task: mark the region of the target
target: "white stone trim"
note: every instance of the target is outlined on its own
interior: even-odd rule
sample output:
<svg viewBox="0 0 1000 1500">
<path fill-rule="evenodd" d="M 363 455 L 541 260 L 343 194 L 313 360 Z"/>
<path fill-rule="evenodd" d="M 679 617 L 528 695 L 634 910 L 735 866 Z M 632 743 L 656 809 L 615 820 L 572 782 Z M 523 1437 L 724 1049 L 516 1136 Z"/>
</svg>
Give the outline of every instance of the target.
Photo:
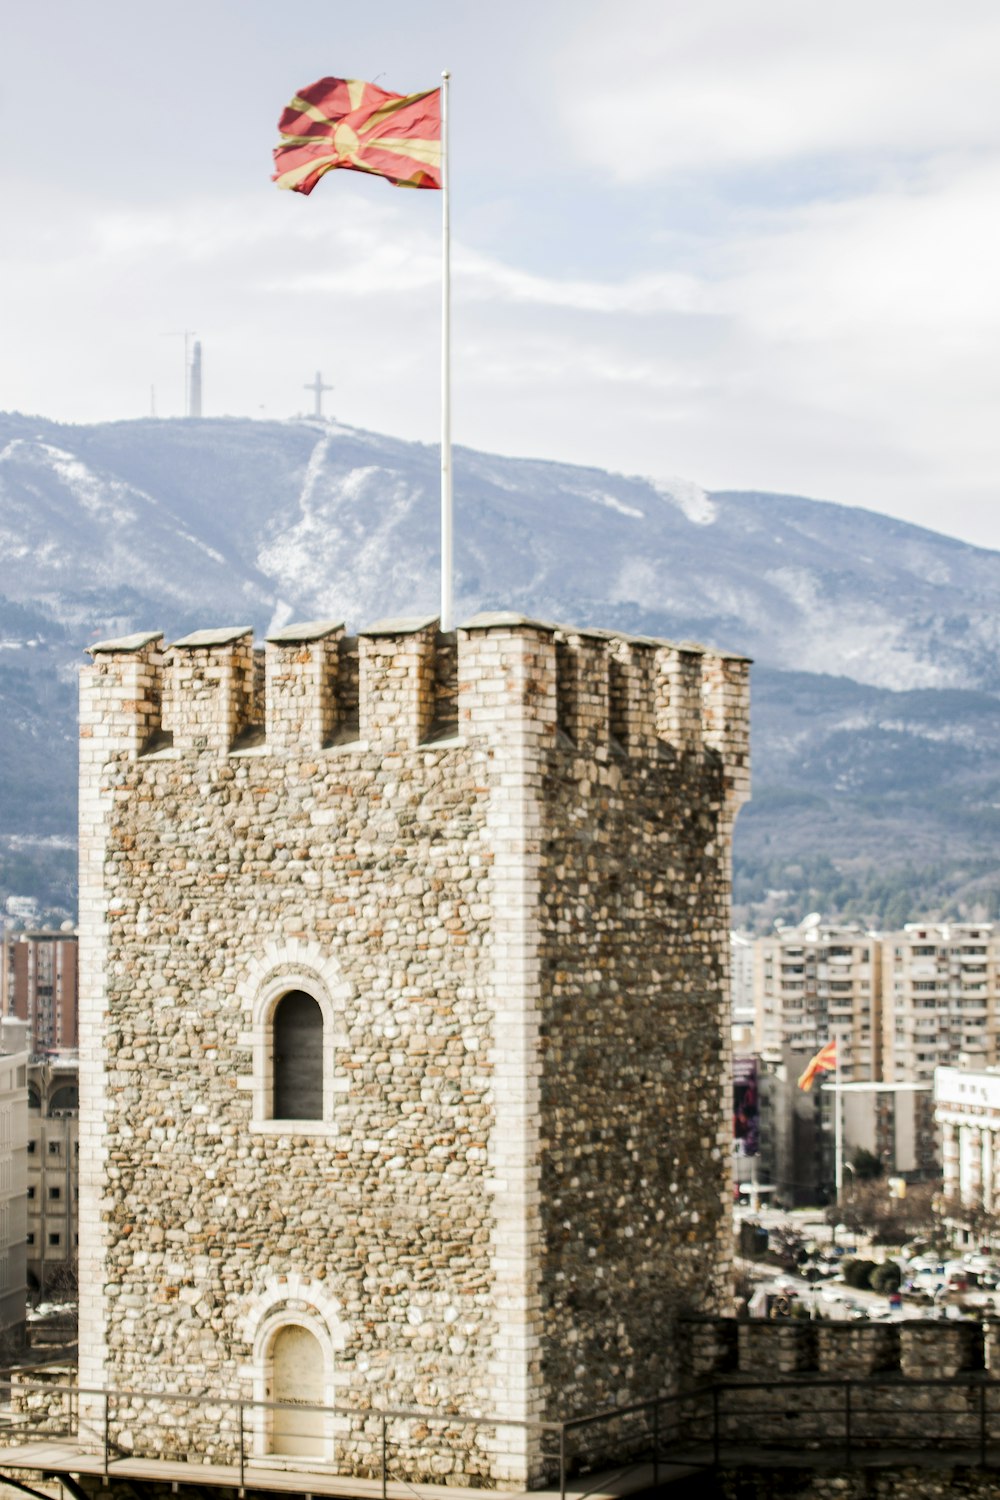
<svg viewBox="0 0 1000 1500">
<path fill-rule="evenodd" d="M 292 938 L 285 944 L 267 943 L 261 955 L 252 957 L 236 992 L 243 1012 L 249 1014 L 253 1077 L 240 1083 L 251 1091 L 251 1132 L 281 1135 L 329 1135 L 335 1132 L 334 1107 L 339 1092 L 336 1065 L 337 1050 L 344 1047 L 348 1040 L 343 1008 L 354 996 L 353 986 L 344 981 L 337 961 L 317 944 Z M 323 1016 L 323 1115 L 321 1120 L 275 1120 L 272 1115 L 273 1099 L 273 1016 L 279 1000 L 291 990 L 302 990 L 317 1001 Z"/>
<path fill-rule="evenodd" d="M 487 839 L 493 852 L 492 889 L 493 1039 L 490 1053 L 495 1117 L 488 1144 L 487 1182 L 493 1203 L 491 1242 L 494 1305 L 500 1310 L 489 1363 L 490 1409 L 496 1424 L 492 1450 L 492 1474 L 498 1487 L 529 1486 L 537 1463 L 537 1437 L 518 1424 L 544 1416 L 544 1393 L 539 1375 L 541 1224 L 540 1167 L 540 1036 L 541 1012 L 539 900 L 543 818 L 540 774 L 548 732 L 554 733 L 556 714 L 554 645 L 515 632 L 477 640 L 472 665 L 460 654 L 459 680 L 475 680 L 477 725 L 489 717 L 492 744 L 502 746 L 502 774 L 492 783 L 487 815 Z M 529 701 L 540 679 L 550 684 L 545 706 Z"/>
<path fill-rule="evenodd" d="M 268 1279 L 261 1290 L 246 1301 L 236 1321 L 237 1334 L 251 1349 L 251 1369 L 243 1372 L 252 1382 L 253 1402 L 264 1403 L 271 1399 L 271 1351 L 277 1332 L 288 1326 L 301 1326 L 316 1338 L 322 1351 L 324 1364 L 323 1404 L 331 1408 L 336 1407 L 338 1385 L 336 1357 L 346 1346 L 346 1331 L 339 1317 L 340 1304 L 324 1288 L 322 1283 L 294 1272 L 285 1277 Z M 251 1428 L 252 1452 L 256 1458 L 270 1457 L 271 1411 L 262 1404 L 253 1409 Z M 346 1418 L 329 1415 L 324 1420 L 324 1463 L 334 1462 L 336 1435 L 345 1428 Z"/>
</svg>

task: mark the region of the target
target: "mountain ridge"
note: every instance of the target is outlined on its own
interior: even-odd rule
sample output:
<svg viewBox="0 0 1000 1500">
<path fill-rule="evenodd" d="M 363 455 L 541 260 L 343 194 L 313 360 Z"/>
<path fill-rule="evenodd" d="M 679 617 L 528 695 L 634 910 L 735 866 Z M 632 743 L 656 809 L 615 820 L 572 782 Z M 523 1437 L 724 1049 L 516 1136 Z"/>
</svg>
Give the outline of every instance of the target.
<svg viewBox="0 0 1000 1500">
<path fill-rule="evenodd" d="M 785 856 L 801 865 L 807 838 L 839 859 L 886 860 L 886 837 L 904 864 L 908 845 L 955 865 L 954 899 L 992 900 L 989 851 L 991 804 L 1000 801 L 992 766 L 1000 676 L 1000 554 L 861 508 L 753 490 L 708 492 L 690 480 L 645 478 L 544 459 L 513 459 L 459 447 L 454 454 L 456 505 L 456 618 L 489 608 L 676 639 L 696 639 L 755 658 L 754 756 L 757 805 L 738 824 L 737 869 L 743 908 L 763 905 L 752 871 Z M 357 628 L 389 614 L 437 612 L 439 450 L 322 420 L 156 419 L 78 426 L 0 412 L 0 829 L 19 836 L 64 837 L 72 824 L 72 669 L 88 641 L 144 628 L 164 629 L 168 640 L 209 624 L 251 623 L 258 635 L 298 618 L 337 617 Z M 937 798 L 929 807 L 920 776 L 933 778 Z M 919 826 L 908 826 L 907 799 L 920 808 Z M 38 764 L 38 745 L 48 739 L 47 767 Z M 0 897 L 7 890 L 0 844 Z"/>
</svg>

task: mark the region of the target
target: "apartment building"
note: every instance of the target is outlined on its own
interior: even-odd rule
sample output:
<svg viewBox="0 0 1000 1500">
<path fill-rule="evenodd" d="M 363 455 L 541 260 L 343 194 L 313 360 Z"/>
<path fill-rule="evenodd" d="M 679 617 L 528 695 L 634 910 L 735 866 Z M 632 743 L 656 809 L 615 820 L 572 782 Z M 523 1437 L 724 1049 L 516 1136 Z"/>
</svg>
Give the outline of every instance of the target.
<svg viewBox="0 0 1000 1500">
<path fill-rule="evenodd" d="M 26 1323 L 26 1274 L 25 1253 L 27 1106 L 27 1028 L 23 1023 L 5 1017 L 0 1022 L 0 1356 L 7 1358 L 22 1344 Z"/>
<path fill-rule="evenodd" d="M 754 967 L 755 941 L 751 934 L 735 931 L 730 934 L 731 1019 L 733 1057 L 754 1052 L 755 1043 Z"/>
<path fill-rule="evenodd" d="M 935 1068 L 965 1062 L 972 1069 L 994 1066 L 1000 1061 L 1000 932 L 993 923 L 913 923 L 883 938 L 883 1053 L 885 1078 L 894 1082 L 933 1082 Z"/>
<path fill-rule="evenodd" d="M 777 1064 L 789 1053 L 802 1056 L 804 1062 L 834 1036 L 839 1040 L 841 1082 L 847 1083 L 880 1078 L 882 1065 L 881 978 L 881 945 L 878 936 L 854 924 L 829 924 L 812 915 L 796 926 L 778 926 L 774 934 L 756 940 L 754 982 L 756 1051 Z"/>
<path fill-rule="evenodd" d="M 42 930 L 17 933 L 3 937 L 0 959 L 0 1014 L 28 1022 L 30 1051 L 34 1055 L 61 1049 L 75 1049 L 78 1044 L 77 1000 L 78 948 L 75 932 Z"/>
<path fill-rule="evenodd" d="M 61 1054 L 32 1062 L 28 1068 L 27 1211 L 27 1276 L 30 1289 L 41 1297 L 65 1295 L 75 1290 L 78 1235 L 79 1147 L 79 1061 L 76 1054 Z"/>
<path fill-rule="evenodd" d="M 838 1040 L 841 1083 L 847 1084 L 878 1079 L 881 1065 L 880 971 L 881 952 L 878 937 L 856 924 L 832 924 L 813 914 L 797 925 L 778 925 L 774 933 L 756 940 L 754 958 L 754 1021 L 755 1047 L 775 1079 L 762 1113 L 761 1138 L 770 1149 L 774 1165 L 774 1182 L 780 1201 L 790 1205 L 814 1202 L 831 1194 L 835 1179 L 833 1089 L 819 1086 L 804 1095 L 795 1084 L 807 1061 L 834 1037 Z"/>
</svg>

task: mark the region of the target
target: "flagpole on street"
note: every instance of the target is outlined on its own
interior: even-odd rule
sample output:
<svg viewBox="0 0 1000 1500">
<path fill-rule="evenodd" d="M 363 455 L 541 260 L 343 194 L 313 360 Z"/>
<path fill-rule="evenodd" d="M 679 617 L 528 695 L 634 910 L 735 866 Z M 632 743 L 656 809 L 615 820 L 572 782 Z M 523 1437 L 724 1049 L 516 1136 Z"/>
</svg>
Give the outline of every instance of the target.
<svg viewBox="0 0 1000 1500">
<path fill-rule="evenodd" d="M 843 1124 L 841 1078 L 841 1039 L 838 1035 L 836 1042 L 834 1092 L 835 1104 L 835 1196 L 837 1205 L 841 1203 L 843 1182 Z"/>
<path fill-rule="evenodd" d="M 441 107 L 442 267 L 441 423 L 441 591 L 440 630 L 448 633 L 453 627 L 452 571 L 452 496 L 450 350 L 450 243 L 448 97 L 450 72 L 446 69 L 442 74 Z"/>
</svg>

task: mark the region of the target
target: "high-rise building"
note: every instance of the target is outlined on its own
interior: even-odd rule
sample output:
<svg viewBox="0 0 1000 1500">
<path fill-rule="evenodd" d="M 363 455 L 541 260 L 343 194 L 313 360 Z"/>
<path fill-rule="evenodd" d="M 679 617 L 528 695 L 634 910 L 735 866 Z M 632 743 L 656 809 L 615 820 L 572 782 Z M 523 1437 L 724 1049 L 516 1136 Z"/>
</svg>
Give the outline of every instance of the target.
<svg viewBox="0 0 1000 1500">
<path fill-rule="evenodd" d="M 74 1050 L 78 1044 L 77 988 L 78 984 L 78 944 L 75 932 L 59 931 L 24 931 L 3 938 L 0 959 L 0 1013 L 26 1021 L 28 1025 L 28 1046 L 33 1055 L 59 1050 Z"/>
<path fill-rule="evenodd" d="M 797 926 L 780 926 L 775 934 L 757 939 L 755 960 L 756 1049 L 767 1059 L 780 1063 L 786 1053 L 799 1054 L 805 1061 L 834 1037 L 839 1043 L 841 1081 L 846 1083 L 881 1077 L 881 946 L 877 936 L 854 924 L 826 924 L 817 916 L 810 916 Z"/>
<path fill-rule="evenodd" d="M 808 1059 L 834 1038 L 838 1045 L 840 1082 L 846 1084 L 880 1077 L 880 948 L 878 938 L 857 925 L 826 923 L 814 914 L 795 926 L 783 926 L 755 943 L 754 989 L 756 1049 L 773 1071 L 774 1081 L 767 1093 L 761 1123 L 762 1142 L 772 1158 L 779 1199 L 789 1205 L 814 1202 L 832 1192 L 836 1176 L 833 1089 L 819 1085 L 804 1095 L 795 1084 Z"/>
<path fill-rule="evenodd" d="M 913 923 L 883 937 L 883 1043 L 884 1071 L 887 1081 L 932 1082 L 936 1066 L 954 1066 L 964 1059 L 973 1069 L 996 1065 L 1000 1059 L 1000 934 L 991 923 Z"/>
</svg>

